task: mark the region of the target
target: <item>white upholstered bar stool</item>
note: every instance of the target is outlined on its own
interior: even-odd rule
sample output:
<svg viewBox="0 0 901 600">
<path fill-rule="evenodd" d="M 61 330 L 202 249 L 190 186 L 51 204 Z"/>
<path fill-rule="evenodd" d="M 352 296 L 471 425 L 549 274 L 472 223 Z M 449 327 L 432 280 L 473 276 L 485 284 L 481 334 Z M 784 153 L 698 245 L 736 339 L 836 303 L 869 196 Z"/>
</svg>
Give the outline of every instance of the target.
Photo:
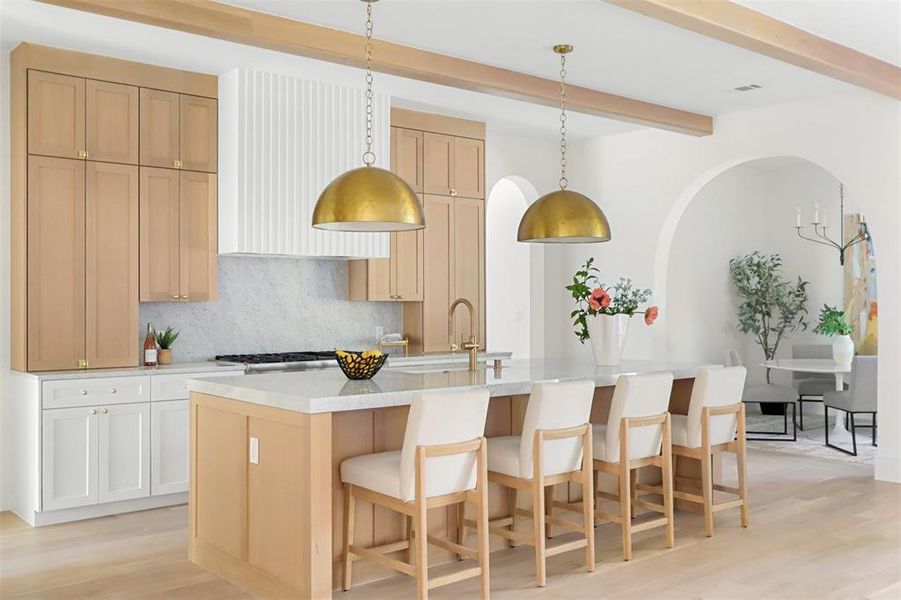
<svg viewBox="0 0 901 600">
<path fill-rule="evenodd" d="M 425 599 L 430 589 L 472 577 L 481 577 L 481 598 L 489 598 L 487 476 L 486 442 L 483 436 L 489 399 L 487 388 L 474 391 L 454 392 L 424 392 L 416 394 L 411 404 L 402 450 L 353 457 L 342 462 L 340 468 L 344 492 L 343 590 L 351 589 L 352 559 L 359 556 L 418 579 L 418 598 Z M 410 540 L 366 548 L 354 544 L 354 515 L 355 499 L 371 502 L 413 518 L 413 564 L 390 558 L 386 554 L 410 547 Z M 474 550 L 427 533 L 427 509 L 462 503 L 467 502 L 475 505 L 478 548 Z M 428 580 L 428 542 L 465 557 L 477 560 L 479 565 Z"/>
<path fill-rule="evenodd" d="M 740 366 L 733 367 L 700 369 L 694 382 L 687 415 L 672 415 L 673 454 L 675 458 L 683 457 L 699 460 L 701 469 L 701 495 L 675 490 L 674 498 L 702 504 L 704 509 L 705 531 L 708 537 L 713 536 L 713 514 L 723 510 L 739 507 L 742 527 L 749 527 L 746 477 L 745 412 L 742 397 L 747 370 Z M 731 452 L 736 455 L 738 487 L 733 488 L 713 483 L 712 464 L 713 456 L 724 452 Z M 735 500 L 718 503 L 713 502 L 715 490 L 738 496 Z"/>
<path fill-rule="evenodd" d="M 591 461 L 591 426 L 589 421 L 595 385 L 591 380 L 563 382 L 543 382 L 534 384 L 526 410 L 521 436 L 505 436 L 488 439 L 488 479 L 511 490 L 511 516 L 491 522 L 489 531 L 511 541 L 535 546 L 536 578 L 539 588 L 546 584 L 546 557 L 585 547 L 586 569 L 594 571 L 593 476 Z M 564 482 L 581 483 L 583 496 L 588 501 L 574 510 L 582 512 L 582 523 L 545 514 L 545 488 Z M 583 538 L 546 548 L 546 523 L 583 534 Z M 530 492 L 532 500 L 531 512 L 517 508 L 516 496 L 519 491 Z M 516 531 L 517 515 L 533 520 L 533 536 Z"/>
<path fill-rule="evenodd" d="M 624 560 L 630 560 L 632 555 L 632 533 L 664 526 L 666 547 L 671 548 L 674 544 L 673 515 L 673 491 L 670 416 L 668 410 L 673 380 L 672 373 L 657 373 L 645 375 L 621 376 L 617 380 L 606 425 L 594 425 L 593 442 L 594 470 L 618 476 L 619 482 L 619 495 L 597 491 L 597 506 L 604 500 L 619 502 L 620 514 L 607 513 L 599 508 L 594 512 L 599 522 L 612 522 L 621 524 Z M 637 468 L 655 466 L 661 469 L 662 476 L 660 487 L 637 483 Z M 632 520 L 636 506 L 660 513 L 662 517 L 634 524 Z M 662 496 L 662 505 L 640 499 L 641 492 Z"/>
</svg>

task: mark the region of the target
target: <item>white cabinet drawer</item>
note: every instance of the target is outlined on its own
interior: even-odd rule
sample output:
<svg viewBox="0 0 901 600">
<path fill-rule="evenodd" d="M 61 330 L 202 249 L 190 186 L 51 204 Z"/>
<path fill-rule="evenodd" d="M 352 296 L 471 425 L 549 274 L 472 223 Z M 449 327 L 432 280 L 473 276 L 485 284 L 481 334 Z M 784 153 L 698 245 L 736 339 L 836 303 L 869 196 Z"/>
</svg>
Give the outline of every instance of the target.
<svg viewBox="0 0 901 600">
<path fill-rule="evenodd" d="M 243 375 L 243 369 L 227 370 L 224 367 L 222 371 L 180 374 L 154 375 L 151 382 L 151 399 L 153 402 L 175 400 L 185 400 L 189 398 L 189 392 L 187 382 L 192 379 L 197 379 L 228 376 L 236 376 Z"/>
<path fill-rule="evenodd" d="M 42 382 L 42 409 L 48 409 L 146 402 L 150 400 L 150 377 L 146 376 L 91 378 L 64 380 L 54 380 Z"/>
</svg>

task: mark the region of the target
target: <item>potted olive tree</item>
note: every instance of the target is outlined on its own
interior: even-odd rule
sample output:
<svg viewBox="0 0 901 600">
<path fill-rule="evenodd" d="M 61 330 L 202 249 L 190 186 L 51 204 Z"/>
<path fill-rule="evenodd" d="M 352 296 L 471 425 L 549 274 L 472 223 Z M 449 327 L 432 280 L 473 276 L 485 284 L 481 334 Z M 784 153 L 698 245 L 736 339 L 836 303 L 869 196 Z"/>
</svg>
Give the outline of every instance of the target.
<svg viewBox="0 0 901 600">
<path fill-rule="evenodd" d="M 819 322 L 813 331 L 818 334 L 834 338 L 832 345 L 833 360 L 840 365 L 850 365 L 853 360 L 855 347 L 850 335 L 854 330 L 853 326 L 847 323 L 844 312 L 828 305 L 824 305 L 819 314 Z"/>
<path fill-rule="evenodd" d="M 738 311 L 738 328 L 741 332 L 750 334 L 763 351 L 765 361 L 774 359 L 780 344 L 790 332 L 807 329 L 807 282 L 798 277 L 795 283 L 782 278 L 782 259 L 779 254 L 765 255 L 755 251 L 748 255 L 733 258 L 730 262 L 730 277 L 740 300 Z M 783 414 L 784 406 L 771 406 L 765 403 L 760 409 L 774 409 L 778 412 L 766 414 Z M 771 383 L 769 368 L 766 372 L 767 383 Z"/>
</svg>

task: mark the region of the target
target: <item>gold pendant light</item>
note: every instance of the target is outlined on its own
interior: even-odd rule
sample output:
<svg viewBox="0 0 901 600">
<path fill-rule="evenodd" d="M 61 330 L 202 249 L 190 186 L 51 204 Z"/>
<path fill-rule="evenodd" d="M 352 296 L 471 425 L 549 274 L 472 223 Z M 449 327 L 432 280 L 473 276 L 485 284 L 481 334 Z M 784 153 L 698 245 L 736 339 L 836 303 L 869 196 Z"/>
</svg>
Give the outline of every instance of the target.
<svg viewBox="0 0 901 600">
<path fill-rule="evenodd" d="M 561 145 L 561 174 L 559 182 L 559 190 L 546 194 L 535 201 L 526 211 L 519 225 L 517 241 L 541 243 L 589 243 L 610 241 L 611 237 L 610 227 L 606 216 L 597 204 L 582 194 L 567 189 L 566 166 L 566 102 L 565 65 L 566 55 L 574 49 L 571 45 L 555 45 L 553 51 L 560 55 L 561 67 L 560 73 L 561 79 Z"/>
<path fill-rule="evenodd" d="M 372 36 L 373 32 L 372 5 L 376 0 L 362 0 L 366 5 L 366 140 L 367 148 L 362 157 L 365 166 L 345 172 L 330 183 L 320 195 L 313 212 L 312 223 L 314 228 L 335 231 L 368 232 L 402 231 L 420 229 L 425 225 L 421 203 L 412 188 L 402 179 L 389 171 L 373 166 L 374 162 L 372 123 L 373 119 L 372 60 Z"/>
</svg>

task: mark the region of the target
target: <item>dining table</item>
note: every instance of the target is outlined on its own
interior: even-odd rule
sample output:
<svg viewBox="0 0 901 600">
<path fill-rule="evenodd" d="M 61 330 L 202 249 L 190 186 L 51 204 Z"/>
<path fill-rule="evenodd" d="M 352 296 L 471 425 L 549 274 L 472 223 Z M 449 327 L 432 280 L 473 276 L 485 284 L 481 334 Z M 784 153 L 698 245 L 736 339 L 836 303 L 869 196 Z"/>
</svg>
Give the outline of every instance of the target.
<svg viewBox="0 0 901 600">
<path fill-rule="evenodd" d="M 851 372 L 851 364 L 840 364 L 831 359 L 812 359 L 792 358 L 790 359 L 776 359 L 763 362 L 759 365 L 769 369 L 793 372 L 824 374 L 834 375 L 836 391 L 844 391 L 845 376 Z M 845 427 L 842 419 L 836 417 L 832 435 L 850 435 Z"/>
</svg>

